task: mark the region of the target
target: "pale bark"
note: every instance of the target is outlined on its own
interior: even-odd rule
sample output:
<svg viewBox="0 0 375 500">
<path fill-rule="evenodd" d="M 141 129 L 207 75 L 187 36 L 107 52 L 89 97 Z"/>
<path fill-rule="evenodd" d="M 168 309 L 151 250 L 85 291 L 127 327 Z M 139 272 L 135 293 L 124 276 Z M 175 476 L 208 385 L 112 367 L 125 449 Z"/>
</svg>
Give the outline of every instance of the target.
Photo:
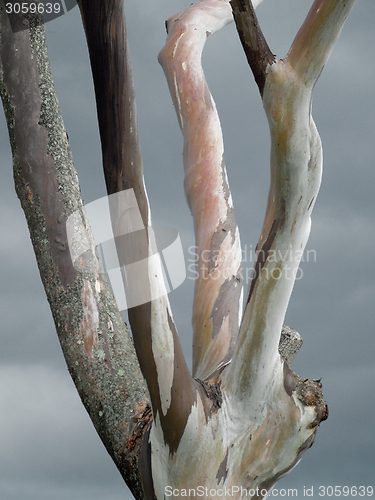
<svg viewBox="0 0 375 500">
<path fill-rule="evenodd" d="M 190 209 L 193 215 L 198 259 L 193 308 L 193 376 L 205 380 L 213 377 L 231 358 L 237 335 L 242 303 L 241 252 L 238 228 L 236 223 L 224 160 L 224 148 L 221 129 L 216 107 L 207 85 L 201 65 L 201 54 L 207 37 L 233 20 L 229 2 L 210 2 L 206 1 L 175 15 L 167 21 L 168 40 L 159 55 L 159 60 L 165 72 L 184 138 L 185 191 Z"/>
<path fill-rule="evenodd" d="M 322 151 L 320 138 L 311 115 L 312 91 L 347 16 L 356 1 L 328 0 L 314 3 L 286 58 L 263 65 L 263 78 L 258 83 L 269 124 L 271 137 L 271 183 L 265 220 L 257 247 L 258 251 L 254 277 L 250 286 L 238 341 L 231 368 L 226 375 L 226 385 L 231 394 L 236 393 L 240 397 L 248 392 L 248 385 L 252 385 L 255 401 L 269 390 L 269 386 L 274 384 L 275 373 L 281 373 L 282 367 L 277 351 L 279 336 L 294 283 L 298 266 L 310 232 L 311 214 L 320 185 L 322 166 Z M 257 38 L 262 38 L 251 4 L 242 0 L 232 0 L 236 20 L 241 35 L 247 19 L 250 30 L 259 32 Z M 262 45 L 248 36 L 249 44 L 244 44 L 245 51 L 248 55 L 252 47 Z M 248 56 L 254 75 L 259 71 L 259 65 Z M 248 408 L 254 408 L 253 401 L 248 401 Z M 306 59 L 315 61 L 306 63 Z"/>
<path fill-rule="evenodd" d="M 152 462 L 156 496 L 162 499 L 165 485 L 188 489 L 203 484 L 213 490 L 234 485 L 261 492 L 262 496 L 299 461 L 304 451 L 312 445 L 317 427 L 327 416 L 327 407 L 322 398 L 320 381 L 301 380 L 290 368 L 290 360 L 279 354 L 280 333 L 298 267 L 310 230 L 310 216 L 320 186 L 322 159 L 320 139 L 311 116 L 312 90 L 353 2 L 335 1 L 335 6 L 315 3 L 290 52 L 290 59 L 276 61 L 261 33 L 251 2 L 232 0 L 232 4 L 240 36 L 262 97 L 271 132 L 271 184 L 265 220 L 258 246 L 257 259 L 232 362 L 221 371 L 216 388 L 220 394 L 220 403 L 212 409 L 209 420 L 198 397 L 177 450 L 173 455 L 154 427 L 151 431 Z M 201 68 L 201 53 L 206 37 L 229 22 L 228 3 L 223 0 L 203 0 L 170 18 L 167 23 L 168 39 L 158 58 L 166 74 L 184 139 L 185 190 L 193 214 L 199 252 L 209 249 L 214 234 L 228 218 L 229 188 L 223 186 L 222 163 L 223 145 L 218 117 Z M 212 316 L 211 293 L 214 299 L 220 295 L 223 283 L 205 280 L 208 274 L 201 273 L 196 285 L 194 321 L 196 346 L 203 347 L 203 353 L 194 351 L 196 374 L 201 368 L 207 379 L 223 360 L 217 350 L 210 352 L 211 330 L 205 331 Z M 230 228 L 234 236 L 226 250 L 226 268 L 231 269 L 232 277 L 238 268 L 237 229 L 235 225 Z M 313 40 L 315 44 L 311 51 L 320 53 L 310 71 L 299 71 L 300 52 L 307 51 Z M 213 386 L 205 385 L 206 394 L 212 394 Z M 210 353 L 212 359 L 205 363 L 206 351 Z M 228 295 L 233 298 L 233 289 Z"/>
</svg>

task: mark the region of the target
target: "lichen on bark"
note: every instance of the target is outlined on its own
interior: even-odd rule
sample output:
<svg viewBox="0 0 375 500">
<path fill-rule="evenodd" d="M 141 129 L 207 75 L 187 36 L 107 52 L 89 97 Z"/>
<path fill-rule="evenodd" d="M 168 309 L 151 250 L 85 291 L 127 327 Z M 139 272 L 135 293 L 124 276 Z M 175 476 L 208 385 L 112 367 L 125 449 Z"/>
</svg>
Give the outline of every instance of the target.
<svg viewBox="0 0 375 500">
<path fill-rule="evenodd" d="M 13 22 L 21 24 L 22 30 L 13 32 L 7 15 L 3 12 L 1 16 L 1 76 L 0 91 L 6 116 L 13 159 L 15 187 L 26 217 L 40 273 L 66 362 L 79 394 L 104 444 L 136 498 L 144 498 L 138 463 L 144 428 L 141 408 L 148 407 L 148 395 L 128 329 L 118 309 L 96 253 L 92 252 L 91 272 L 76 270 L 70 257 L 65 221 L 73 211 L 79 210 L 85 218 L 78 180 L 57 99 L 49 64 L 44 25 L 37 16 L 14 15 Z M 96 342 L 92 343 L 89 357 L 82 337 L 92 325 L 85 324 L 85 302 L 82 298 L 82 291 L 91 289 L 91 305 L 95 314 L 86 317 L 86 322 L 95 319 L 97 332 Z"/>
</svg>

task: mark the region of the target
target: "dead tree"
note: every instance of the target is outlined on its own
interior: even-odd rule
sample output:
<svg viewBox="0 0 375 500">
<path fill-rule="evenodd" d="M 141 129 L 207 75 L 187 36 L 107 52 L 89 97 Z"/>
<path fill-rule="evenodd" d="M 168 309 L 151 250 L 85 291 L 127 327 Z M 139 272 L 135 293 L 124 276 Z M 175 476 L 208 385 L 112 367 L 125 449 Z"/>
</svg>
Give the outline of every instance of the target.
<svg viewBox="0 0 375 500">
<path fill-rule="evenodd" d="M 191 374 L 185 362 L 162 276 L 160 261 L 149 258 L 154 244 L 150 210 L 144 183 L 134 95 L 122 0 L 78 1 L 87 38 L 94 81 L 106 184 L 109 195 L 132 189 L 135 212 L 118 202 L 110 206 L 114 235 L 131 234 L 137 214 L 137 237 L 115 238 L 125 285 L 149 291 L 151 300 L 129 307 L 129 318 L 133 339 L 121 316 L 106 279 L 86 217 L 50 70 L 42 20 L 37 13 L 5 15 L 2 3 L 1 42 L 1 92 L 12 148 L 16 191 L 25 212 L 41 276 L 69 371 L 96 430 L 136 499 L 174 497 L 186 491 L 190 497 L 217 498 L 228 492 L 234 497 L 264 497 L 280 477 L 288 473 L 314 441 L 316 430 L 328 413 L 318 380 L 303 380 L 291 370 L 290 363 L 301 342 L 297 333 L 282 325 L 299 263 L 310 232 L 310 218 L 321 180 L 322 159 L 320 139 L 311 115 L 312 91 L 355 0 L 315 0 L 285 59 L 277 60 L 268 47 L 254 13 L 258 0 L 202 0 L 170 18 L 166 23 L 168 38 L 158 57 L 165 72 L 184 139 L 185 192 L 194 221 L 199 260 L 193 311 L 193 369 Z M 233 20 L 232 10 L 243 47 L 261 95 L 271 134 L 271 182 L 266 213 L 257 249 L 257 258 L 243 313 L 240 240 L 224 160 L 223 140 L 218 115 L 201 67 L 201 55 L 206 38 Z M 74 263 L 69 249 L 68 218 L 79 213 L 75 245 L 86 244 L 86 250 Z M 125 262 L 145 261 L 136 278 L 130 276 Z"/>
</svg>

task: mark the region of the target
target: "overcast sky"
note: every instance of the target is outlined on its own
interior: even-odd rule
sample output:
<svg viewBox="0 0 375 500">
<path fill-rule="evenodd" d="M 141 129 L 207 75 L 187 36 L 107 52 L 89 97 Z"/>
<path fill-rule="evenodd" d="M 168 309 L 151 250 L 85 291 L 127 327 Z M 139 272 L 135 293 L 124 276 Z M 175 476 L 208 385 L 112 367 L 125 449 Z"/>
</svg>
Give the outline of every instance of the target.
<svg viewBox="0 0 375 500">
<path fill-rule="evenodd" d="M 375 91 L 375 0 L 358 0 L 314 92 L 313 115 L 323 142 L 324 166 L 322 187 L 313 213 L 312 230 L 305 259 L 289 305 L 286 322 L 303 336 L 304 344 L 293 363 L 293 369 L 303 377 L 322 378 L 324 394 L 330 410 L 330 418 L 319 427 L 315 444 L 289 476 L 278 483 L 275 488 L 297 488 L 299 497 L 303 497 L 303 488 L 314 488 L 314 498 L 320 498 L 319 486 L 375 486 L 375 442 L 374 419 L 375 342 L 374 319 L 375 295 Z M 10 150 L 4 116 L 0 118 L 1 181 L 0 185 L 1 229 L 0 292 L 1 329 L 0 370 L 0 500 L 111 500 L 130 499 L 131 495 L 97 436 L 69 377 L 55 333 L 51 315 L 39 277 L 23 214 L 14 191 Z M 184 0 L 135 1 L 125 0 L 146 178 L 154 225 L 167 225 L 179 230 L 185 253 L 188 277 L 182 286 L 169 295 L 187 357 L 190 361 L 192 285 L 189 248 L 194 245 L 191 217 L 183 194 L 182 138 L 163 73 L 157 61 L 157 55 L 165 40 L 164 20 L 190 4 Z M 259 95 L 232 23 L 208 40 L 203 59 L 206 75 L 222 121 L 227 169 L 241 235 L 245 269 L 251 269 L 254 250 L 263 220 L 269 181 L 269 134 Z M 85 204 L 105 195 L 93 89 L 86 46 L 78 10 L 74 8 L 71 12 L 47 24 L 48 43 L 55 82 L 81 185 Z M 260 22 L 272 51 L 281 59 L 285 55 L 312 2 L 308 0 L 266 0 L 257 9 Z"/>
</svg>

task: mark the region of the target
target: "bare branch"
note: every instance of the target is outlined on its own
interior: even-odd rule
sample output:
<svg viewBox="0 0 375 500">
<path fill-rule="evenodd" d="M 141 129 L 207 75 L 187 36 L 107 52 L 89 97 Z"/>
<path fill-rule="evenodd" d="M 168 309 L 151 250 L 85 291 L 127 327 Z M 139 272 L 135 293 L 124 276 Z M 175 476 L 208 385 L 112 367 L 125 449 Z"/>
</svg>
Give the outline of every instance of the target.
<svg viewBox="0 0 375 500">
<path fill-rule="evenodd" d="M 310 217 L 320 185 L 322 162 L 321 142 L 311 115 L 312 90 L 354 0 L 316 0 L 286 59 L 275 61 L 258 26 L 253 7 L 260 1 L 232 0 L 238 28 L 261 94 L 271 133 L 271 182 L 265 219 L 257 248 L 257 260 L 241 324 L 237 325 L 241 308 L 240 263 L 240 242 L 223 157 L 223 141 L 218 115 L 201 67 L 201 57 L 206 38 L 232 20 L 230 0 L 203 0 L 167 20 L 168 40 L 159 57 L 168 81 L 184 138 L 185 191 L 193 214 L 199 256 L 193 315 L 194 337 L 194 375 L 204 380 L 194 380 L 188 371 L 170 309 L 155 243 L 143 174 L 134 95 L 122 0 L 79 1 L 88 43 L 95 86 L 103 154 L 103 166 L 109 195 L 125 191 L 129 195 L 111 206 L 112 223 L 125 285 L 130 283 L 129 294 L 148 291 L 149 301 L 132 303 L 129 312 L 138 359 L 150 393 L 152 411 L 130 337 L 106 281 L 86 217 L 49 68 L 44 31 L 39 17 L 16 15 L 19 31 L 14 34 L 5 15 L 1 31 L 1 91 L 12 147 L 16 188 L 26 215 L 41 274 L 67 364 L 80 395 L 105 446 L 136 498 L 165 498 L 168 487 L 188 490 L 201 485 L 209 490 L 234 488 L 257 491 L 250 496 L 265 497 L 277 480 L 293 468 L 313 442 L 318 424 L 327 418 L 328 412 L 318 380 L 303 380 L 291 370 L 290 363 L 301 342 L 299 335 L 282 325 L 299 264 L 310 230 Z M 88 249 L 73 262 L 68 250 L 72 239 L 74 247 Z M 135 261 L 144 263 L 134 280 L 126 265 Z M 67 221 L 73 212 L 79 218 L 72 238 Z"/>
<path fill-rule="evenodd" d="M 307 85 L 314 85 L 324 67 L 337 40 L 346 19 L 357 0 L 315 0 L 304 22 L 296 36 L 290 49 L 287 57 L 291 66 L 305 83 Z"/>
<path fill-rule="evenodd" d="M 246 402 L 250 415 L 254 412 L 259 400 L 267 401 L 274 389 L 275 381 L 282 379 L 283 364 L 278 353 L 279 337 L 301 257 L 309 235 L 311 223 L 310 217 L 321 182 L 322 159 L 321 142 L 311 115 L 311 104 L 313 85 L 306 85 L 307 80 L 304 59 L 298 55 L 306 52 L 310 46 L 322 49 L 323 38 L 330 48 L 340 31 L 350 4 L 355 2 L 334 1 L 325 3 L 324 13 L 328 19 L 322 19 L 317 9 L 318 4 L 323 8 L 323 2 L 315 2 L 316 25 L 311 23 L 311 11 L 293 45 L 288 58 L 268 64 L 264 69 L 263 105 L 268 119 L 271 136 L 271 182 L 265 218 L 257 250 L 257 259 L 240 330 L 239 338 L 231 366 L 224 375 L 226 388 L 229 394 L 235 395 L 242 402 L 250 387 L 252 396 Z M 322 56 L 318 50 L 312 49 L 315 59 L 310 63 L 315 80 L 320 75 L 322 57 L 325 61 L 329 54 Z M 249 30 L 254 30 L 254 38 L 258 37 L 256 26 L 251 17 Z M 334 16 L 333 2 L 343 15 Z"/>
<path fill-rule="evenodd" d="M 231 0 L 230 2 L 233 9 L 234 18 L 242 45 L 249 64 L 252 70 L 253 74 L 261 95 L 262 95 L 266 77 L 266 70 L 268 65 L 275 62 L 275 58 L 270 49 L 260 28 L 255 12 L 254 7 L 251 0 Z"/>
<path fill-rule="evenodd" d="M 184 137 L 185 190 L 189 206 L 193 215 L 198 257 L 193 310 L 193 376 L 202 379 L 208 379 L 230 359 L 238 331 L 242 292 L 240 272 L 241 256 L 239 235 L 223 157 L 224 151 L 221 127 L 215 104 L 208 88 L 201 65 L 201 56 L 207 37 L 233 20 L 229 2 L 204 0 L 175 15 L 167 21 L 168 39 L 158 57 L 165 72 L 179 121 Z"/>
<path fill-rule="evenodd" d="M 96 96 L 98 118 L 103 158 L 103 166 L 108 194 L 116 193 L 133 187 L 142 215 L 144 225 L 148 226 L 148 205 L 143 176 L 143 166 L 139 140 L 139 135 L 131 66 L 126 31 L 124 9 L 122 0 L 100 0 L 94 3 L 87 0 L 78 0 L 87 40 Z"/>
<path fill-rule="evenodd" d="M 22 15 L 14 15 L 13 22 L 21 29 L 13 34 L 7 15 L 3 14 L 1 30 L 1 92 L 12 149 L 16 190 L 25 213 L 40 272 L 68 368 L 83 402 L 105 446 L 136 498 L 143 498 L 138 464 L 144 429 L 149 419 L 147 392 L 129 333 L 117 307 L 96 255 L 94 244 L 83 209 L 78 182 L 51 75 L 43 24 L 39 18 L 31 15 L 27 21 Z M 85 238 L 90 237 L 91 243 L 83 272 L 76 272 L 69 252 L 66 220 L 76 210 L 80 213 Z"/>
</svg>

